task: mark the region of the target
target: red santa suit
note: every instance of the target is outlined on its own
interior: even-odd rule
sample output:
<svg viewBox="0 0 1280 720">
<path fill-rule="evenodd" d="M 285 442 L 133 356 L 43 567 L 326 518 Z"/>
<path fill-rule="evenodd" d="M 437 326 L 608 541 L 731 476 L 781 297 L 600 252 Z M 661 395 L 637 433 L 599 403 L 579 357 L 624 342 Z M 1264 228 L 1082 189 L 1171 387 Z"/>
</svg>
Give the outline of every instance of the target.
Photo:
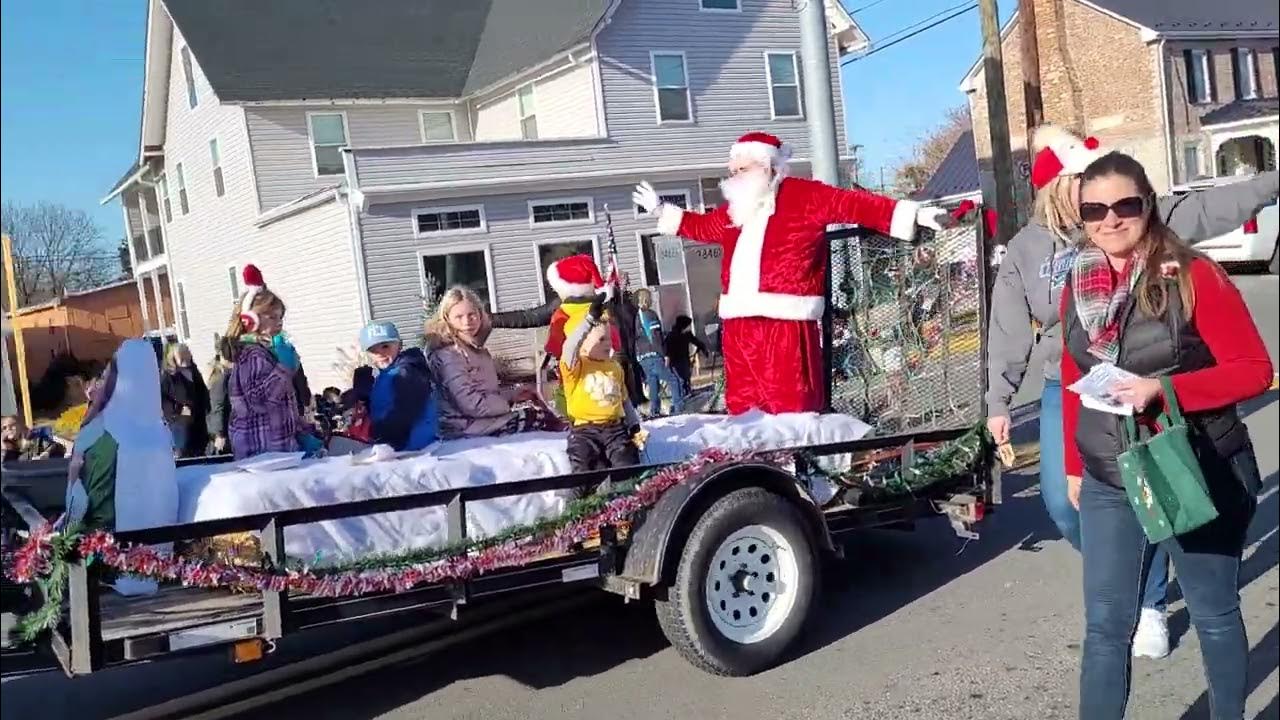
<svg viewBox="0 0 1280 720">
<path fill-rule="evenodd" d="M 725 399 L 727 412 L 738 415 L 756 407 L 770 413 L 822 411 L 825 399 L 820 324 L 824 309 L 824 276 L 829 253 L 824 234 L 828 224 L 855 224 L 905 240 L 914 237 L 920 205 L 858 190 L 839 189 L 810 179 L 784 177 L 777 185 L 771 202 L 739 226 L 733 224 L 727 203 L 703 214 L 664 204 L 658 210 L 658 232 L 722 246 L 721 292 L 719 311 L 725 370 Z M 770 134 L 750 133 L 734 144 L 733 155 L 744 152 L 772 158 L 776 169 L 783 151 L 781 142 Z"/>
</svg>

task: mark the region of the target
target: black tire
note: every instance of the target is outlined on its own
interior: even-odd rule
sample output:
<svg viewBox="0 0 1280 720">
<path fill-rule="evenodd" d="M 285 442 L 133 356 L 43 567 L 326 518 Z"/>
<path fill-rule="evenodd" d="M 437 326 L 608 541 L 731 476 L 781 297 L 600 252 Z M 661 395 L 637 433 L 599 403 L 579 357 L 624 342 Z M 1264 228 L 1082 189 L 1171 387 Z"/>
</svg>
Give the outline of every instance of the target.
<svg viewBox="0 0 1280 720">
<path fill-rule="evenodd" d="M 721 676 L 748 676 L 775 665 L 801 633 L 820 582 L 819 565 L 805 521 L 791 502 L 762 488 L 745 488 L 731 493 L 712 504 L 694 526 L 684 545 L 673 583 L 667 589 L 666 598 L 655 601 L 657 618 L 666 637 L 681 655 L 694 666 L 708 673 Z M 794 598 L 790 611 L 774 632 L 757 642 L 745 644 L 732 640 L 717 629 L 707 605 L 705 583 L 714 553 L 734 532 L 751 525 L 763 525 L 782 535 L 792 548 L 798 572 Z"/>
</svg>

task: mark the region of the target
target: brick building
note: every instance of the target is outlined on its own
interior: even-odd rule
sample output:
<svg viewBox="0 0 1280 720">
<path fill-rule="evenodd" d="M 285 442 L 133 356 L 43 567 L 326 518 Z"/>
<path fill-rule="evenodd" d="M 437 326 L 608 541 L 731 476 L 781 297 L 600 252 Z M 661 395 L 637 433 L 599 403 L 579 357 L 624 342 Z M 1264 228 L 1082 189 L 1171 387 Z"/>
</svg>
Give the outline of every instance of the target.
<svg viewBox="0 0 1280 720">
<path fill-rule="evenodd" d="M 1232 174 L 1249 169 L 1274 169 L 1277 138 L 1277 65 L 1280 61 L 1280 16 L 1275 0 L 1035 0 L 1044 120 L 1099 137 L 1105 144 L 1133 155 L 1143 163 L 1159 191 L 1198 177 Z M 1025 145 L 1025 109 L 1020 52 L 1021 31 L 1017 12 L 1002 30 L 1005 87 L 1015 166 L 1024 180 L 1029 174 Z M 989 198 L 992 187 L 990 136 L 984 73 L 980 59 L 967 73 L 960 87 L 968 96 L 984 192 Z M 1030 200 L 1029 183 L 1019 182 L 1018 204 L 1025 212 Z"/>
</svg>

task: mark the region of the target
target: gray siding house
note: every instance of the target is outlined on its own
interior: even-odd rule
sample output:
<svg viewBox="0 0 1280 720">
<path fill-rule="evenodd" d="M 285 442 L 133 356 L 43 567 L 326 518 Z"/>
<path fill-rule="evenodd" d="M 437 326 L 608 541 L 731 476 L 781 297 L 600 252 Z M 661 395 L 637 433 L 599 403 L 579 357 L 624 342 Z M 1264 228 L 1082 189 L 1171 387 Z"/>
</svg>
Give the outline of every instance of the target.
<svg viewBox="0 0 1280 720">
<path fill-rule="evenodd" d="M 312 2 L 308 0 L 150 0 L 141 135 L 137 163 L 103 200 L 120 199 L 144 303 L 164 283 L 171 285 L 176 317 L 151 320 L 189 341 L 198 360 L 207 361 L 232 312 L 240 267 L 252 261 L 288 305 L 287 325 L 316 387 L 344 382 L 338 358 L 353 347 L 356 331 L 371 319 L 395 321 L 409 338 L 420 332 L 424 299 L 455 283 L 471 286 L 497 311 L 534 306 L 547 298 L 545 267 L 564 255 L 588 251 L 602 263 L 609 244 L 608 208 L 620 266 L 634 285 L 659 285 L 654 222 L 630 206 L 631 186 L 646 178 L 671 200 L 689 207 L 715 204 L 729 145 L 746 130 L 770 131 L 794 146 L 794 172 L 808 173 L 808 149 L 801 91 L 798 18 L 790 0 L 407 0 Z M 834 69 L 841 54 L 865 48 L 866 37 L 836 0 L 827 0 Z M 490 348 L 514 359 L 535 359 L 535 332 L 496 332 Z M 690 289 L 675 293 L 661 294 L 689 304 Z"/>
</svg>

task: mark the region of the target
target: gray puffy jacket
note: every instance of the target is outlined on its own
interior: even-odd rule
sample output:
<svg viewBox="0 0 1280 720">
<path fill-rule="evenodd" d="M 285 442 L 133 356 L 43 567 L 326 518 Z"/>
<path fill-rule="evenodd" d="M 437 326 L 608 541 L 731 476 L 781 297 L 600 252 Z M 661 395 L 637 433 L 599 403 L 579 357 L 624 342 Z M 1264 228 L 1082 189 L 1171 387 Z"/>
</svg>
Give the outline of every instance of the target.
<svg viewBox="0 0 1280 720">
<path fill-rule="evenodd" d="M 1039 322 L 1042 340 L 1051 344 L 1044 365 L 1045 378 L 1058 380 L 1061 349 L 1061 329 L 1059 323 L 1060 295 L 1075 253 L 1043 224 L 1033 221 L 1017 233 L 1010 242 L 993 287 L 987 349 L 988 379 L 987 399 L 989 416 L 1008 415 L 1011 398 L 1022 383 L 1036 339 L 1032 321 Z M 1247 181 L 1220 186 L 1178 196 L 1158 197 L 1158 209 L 1170 229 L 1185 241 L 1196 242 L 1234 230 L 1276 200 L 1280 184 L 1280 175 L 1272 170 Z"/>
</svg>

